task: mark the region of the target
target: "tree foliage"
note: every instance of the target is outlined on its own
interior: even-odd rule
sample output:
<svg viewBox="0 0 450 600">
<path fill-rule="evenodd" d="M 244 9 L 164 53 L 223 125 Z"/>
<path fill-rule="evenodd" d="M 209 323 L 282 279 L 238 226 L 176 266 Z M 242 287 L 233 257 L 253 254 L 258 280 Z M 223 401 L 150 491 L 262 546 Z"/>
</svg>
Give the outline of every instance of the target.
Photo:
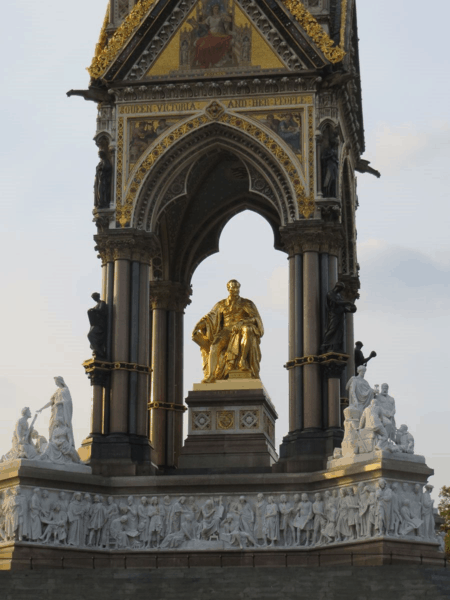
<svg viewBox="0 0 450 600">
<path fill-rule="evenodd" d="M 441 499 L 439 503 L 439 511 L 440 515 L 444 518 L 445 522 L 442 526 L 442 528 L 446 533 L 446 553 L 450 556 L 450 486 L 444 486 L 441 490 L 439 496 Z"/>
</svg>

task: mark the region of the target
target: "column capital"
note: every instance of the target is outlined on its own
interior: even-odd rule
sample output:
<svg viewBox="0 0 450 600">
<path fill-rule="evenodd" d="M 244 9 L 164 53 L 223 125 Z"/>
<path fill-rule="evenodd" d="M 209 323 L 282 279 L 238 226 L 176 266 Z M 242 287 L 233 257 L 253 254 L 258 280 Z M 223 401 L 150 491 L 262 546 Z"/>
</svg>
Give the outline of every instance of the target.
<svg viewBox="0 0 450 600">
<path fill-rule="evenodd" d="M 308 221 L 304 220 L 290 224 L 280 229 L 282 243 L 289 256 L 306 252 L 311 252 L 328 253 L 335 256 L 339 256 L 343 243 L 343 229 L 341 223 L 326 223 L 322 221 Z"/>
<path fill-rule="evenodd" d="M 154 281 L 150 283 L 150 306 L 152 310 L 159 309 L 171 310 L 177 312 L 184 312 L 184 310 L 191 302 L 190 297 L 192 294 L 192 287 L 181 283 L 168 281 Z"/>
<path fill-rule="evenodd" d="M 151 259 L 156 256 L 159 250 L 159 243 L 155 234 L 136 230 L 110 230 L 94 236 L 96 247 L 103 264 L 117 260 L 130 260 L 150 264 Z"/>
<path fill-rule="evenodd" d="M 341 275 L 338 280 L 345 284 L 345 288 L 342 293 L 346 301 L 347 300 L 353 302 L 360 298 L 359 290 L 361 286 L 359 277 L 351 275 Z"/>
</svg>

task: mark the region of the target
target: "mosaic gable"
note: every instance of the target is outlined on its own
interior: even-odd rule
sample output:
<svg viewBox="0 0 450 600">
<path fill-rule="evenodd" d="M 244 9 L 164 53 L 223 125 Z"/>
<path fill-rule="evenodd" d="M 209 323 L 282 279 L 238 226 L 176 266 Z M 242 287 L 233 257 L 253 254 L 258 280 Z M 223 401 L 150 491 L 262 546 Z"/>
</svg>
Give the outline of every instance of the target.
<svg viewBox="0 0 450 600">
<path fill-rule="evenodd" d="M 186 75 L 192 76 L 207 74 L 238 74 L 286 71 L 287 67 L 251 22 L 234 0 L 199 0 L 184 21 L 166 48 L 147 73 L 147 77 L 179 76 Z"/>
</svg>

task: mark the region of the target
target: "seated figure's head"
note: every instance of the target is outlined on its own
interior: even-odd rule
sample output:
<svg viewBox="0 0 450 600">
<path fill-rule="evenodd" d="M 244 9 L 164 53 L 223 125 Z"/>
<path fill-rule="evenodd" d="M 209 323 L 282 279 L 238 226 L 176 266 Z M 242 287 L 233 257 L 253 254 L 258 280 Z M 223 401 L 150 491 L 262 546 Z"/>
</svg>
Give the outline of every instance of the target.
<svg viewBox="0 0 450 600">
<path fill-rule="evenodd" d="M 233 279 L 227 283 L 227 288 L 229 292 L 230 296 L 235 296 L 235 297 L 239 296 L 240 289 L 241 285 L 240 284 L 237 280 Z"/>
<path fill-rule="evenodd" d="M 362 365 L 357 368 L 358 375 L 361 375 L 359 376 L 364 377 L 365 373 L 366 373 L 367 369 L 364 365 Z"/>
</svg>

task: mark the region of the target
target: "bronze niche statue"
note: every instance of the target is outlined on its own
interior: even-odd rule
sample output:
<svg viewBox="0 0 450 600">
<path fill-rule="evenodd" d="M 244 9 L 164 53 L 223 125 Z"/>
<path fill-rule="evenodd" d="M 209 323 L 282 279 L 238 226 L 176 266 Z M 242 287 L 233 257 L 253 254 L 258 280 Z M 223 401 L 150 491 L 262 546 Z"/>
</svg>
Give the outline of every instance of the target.
<svg viewBox="0 0 450 600">
<path fill-rule="evenodd" d="M 377 356 L 377 353 L 373 350 L 367 358 L 365 358 L 362 351 L 363 343 L 358 340 L 355 344 L 354 354 L 355 364 L 355 375 L 359 374 L 357 370 L 359 366 L 367 366 L 367 363 L 373 358 Z"/>
<path fill-rule="evenodd" d="M 218 302 L 209 313 L 198 322 L 193 331 L 192 338 L 200 347 L 203 361 L 204 383 L 210 383 L 227 378 L 231 372 L 236 371 L 247 373 L 249 378 L 259 379 L 261 355 L 260 346 L 260 338 L 265 334 L 261 318 L 255 305 L 252 301 L 240 297 L 240 285 L 238 281 L 232 280 L 226 285 L 229 293 L 228 298 Z"/>
<path fill-rule="evenodd" d="M 99 293 L 93 293 L 91 297 L 97 303 L 94 307 L 88 310 L 88 316 L 91 327 L 87 336 L 92 350 L 94 358 L 102 359 L 106 359 L 106 348 L 107 328 L 108 308 L 105 302 L 102 301 Z"/>
<path fill-rule="evenodd" d="M 112 165 L 104 150 L 100 150 L 98 154 L 100 161 L 96 168 L 96 172 L 94 188 L 94 204 L 96 208 L 109 208 L 111 200 L 112 186 Z"/>
<path fill-rule="evenodd" d="M 353 302 L 347 301 L 342 297 L 341 292 L 346 288 L 343 282 L 337 282 L 333 289 L 327 295 L 328 323 L 321 348 L 321 353 L 324 354 L 331 352 L 343 352 L 344 320 L 346 313 L 355 313 L 357 309 Z"/>
</svg>

